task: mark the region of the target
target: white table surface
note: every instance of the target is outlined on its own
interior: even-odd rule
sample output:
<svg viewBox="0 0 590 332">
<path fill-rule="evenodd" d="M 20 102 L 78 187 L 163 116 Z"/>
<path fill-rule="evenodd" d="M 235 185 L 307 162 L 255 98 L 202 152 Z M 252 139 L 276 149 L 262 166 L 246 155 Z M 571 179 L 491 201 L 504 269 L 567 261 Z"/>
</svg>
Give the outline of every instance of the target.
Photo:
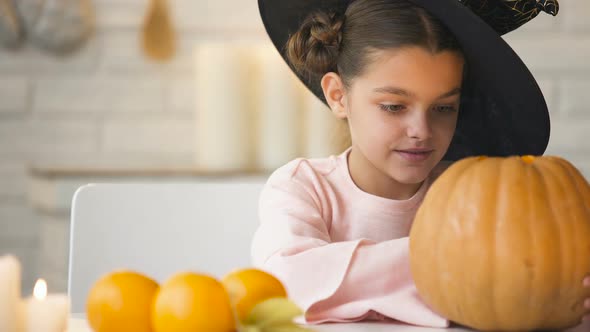
<svg viewBox="0 0 590 332">
<path fill-rule="evenodd" d="M 454 327 L 445 329 L 437 328 L 430 328 L 420 327 L 402 324 L 390 323 L 351 323 L 349 324 L 325 324 L 310 326 L 311 329 L 317 332 L 457 332 L 474 331 L 469 329 Z M 76 318 L 72 318 L 69 322 L 69 332 L 92 332 L 84 319 Z M 586 323 L 566 331 L 568 332 L 586 332 L 590 331 L 590 323 Z"/>
</svg>

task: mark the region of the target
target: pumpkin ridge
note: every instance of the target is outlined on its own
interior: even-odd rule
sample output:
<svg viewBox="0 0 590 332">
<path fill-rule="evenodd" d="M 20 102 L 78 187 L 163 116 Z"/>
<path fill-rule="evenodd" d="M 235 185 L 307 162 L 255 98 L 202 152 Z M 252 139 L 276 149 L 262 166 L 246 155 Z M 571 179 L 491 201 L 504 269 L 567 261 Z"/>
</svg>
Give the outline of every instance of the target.
<svg viewBox="0 0 590 332">
<path fill-rule="evenodd" d="M 494 304 L 493 298 L 495 297 L 496 290 L 493 283 L 486 285 L 482 280 L 491 280 L 492 276 L 495 272 L 495 236 L 496 229 L 489 229 L 487 219 L 497 215 L 497 209 L 491 206 L 486 210 L 478 209 L 475 216 L 470 215 L 463 211 L 461 217 L 472 223 L 476 223 L 474 234 L 484 236 L 480 236 L 479 242 L 473 242 L 466 238 L 461 239 L 472 245 L 465 250 L 474 250 L 473 246 L 478 247 L 484 246 L 488 250 L 482 250 L 476 249 L 481 256 L 469 256 L 468 261 L 474 260 L 476 264 L 485 260 L 486 264 L 480 264 L 473 271 L 480 274 L 476 278 L 481 278 L 473 282 L 474 275 L 469 280 L 465 276 L 465 271 L 470 269 L 468 268 L 460 269 L 463 273 L 462 278 L 470 283 L 458 288 L 464 293 L 462 296 L 467 299 L 473 299 L 467 297 L 470 293 L 472 297 L 474 292 L 482 292 L 488 296 L 481 303 L 482 305 L 489 304 L 484 309 L 476 310 L 477 305 L 474 303 L 469 304 L 469 315 L 459 313 L 459 317 L 464 317 L 464 322 L 468 325 L 474 325 L 481 321 L 484 325 L 480 326 L 490 328 L 498 315 L 498 311 Z M 470 176 L 467 182 L 469 186 L 465 185 L 463 195 L 479 201 L 486 201 L 486 195 L 481 195 L 482 192 L 488 193 L 492 196 L 497 196 L 499 183 L 498 178 L 500 174 L 496 171 L 498 162 L 496 158 L 487 158 L 483 159 L 478 159 L 479 163 L 484 163 L 477 167 L 472 167 L 466 171 Z M 482 182 L 486 189 L 482 190 Z M 470 300 L 459 299 L 464 302 Z M 462 187 L 458 183 L 456 187 Z M 481 291 L 482 285 L 485 289 Z M 462 226 L 467 229 L 469 227 Z"/>
<path fill-rule="evenodd" d="M 529 235 L 525 232 L 524 217 L 526 211 L 519 206 L 520 201 L 513 198 L 526 196 L 526 190 L 521 172 L 526 164 L 518 158 L 497 159 L 498 164 L 500 185 L 497 194 L 496 208 L 498 213 L 495 224 L 496 228 L 495 259 L 499 266 L 495 271 L 493 281 L 497 282 L 494 301 L 499 319 L 497 328 L 502 331 L 513 330 L 525 319 L 524 315 L 528 316 L 526 303 L 529 299 L 524 296 L 524 288 L 529 282 L 528 276 L 523 272 L 523 268 L 520 264 L 522 257 L 526 257 L 530 253 L 525 251 L 528 244 Z M 520 315 L 514 315 L 514 310 L 519 310 Z M 523 327 L 528 329 L 528 325 Z"/>
<path fill-rule="evenodd" d="M 460 240 L 466 243 L 465 249 L 466 255 L 466 261 L 476 261 L 477 268 L 462 268 L 460 277 L 464 283 L 464 287 L 460 287 L 461 295 L 461 302 L 467 303 L 468 313 L 457 313 L 458 317 L 465 316 L 465 321 L 470 323 L 483 319 L 487 319 L 485 311 L 472 310 L 474 298 L 472 291 L 474 287 L 474 279 L 481 277 L 478 275 L 469 275 L 465 272 L 469 270 L 480 275 L 478 269 L 482 266 L 477 264 L 478 260 L 474 260 L 472 255 L 476 253 L 482 254 L 466 239 L 474 234 L 468 234 L 470 228 L 476 228 L 472 231 L 476 235 L 480 233 L 479 227 L 484 223 L 481 217 L 481 211 L 476 211 L 475 216 L 470 212 L 471 208 L 460 212 L 459 218 L 463 221 L 461 227 L 466 230 L 464 236 Z M 467 169 L 465 176 L 468 176 L 468 181 L 464 184 L 456 186 L 465 188 L 462 195 L 468 197 L 473 197 L 481 194 L 480 186 L 488 182 L 489 177 L 486 173 L 482 173 L 479 168 L 471 168 Z M 489 159 L 486 157 L 478 157 L 477 162 L 483 167 L 489 164 Z M 480 257 L 481 260 L 489 257 Z M 478 178 L 481 182 L 473 180 Z"/>
<path fill-rule="evenodd" d="M 489 247 L 488 254 L 492 256 L 487 258 L 489 264 L 488 273 L 491 275 L 495 275 L 497 269 L 495 259 L 495 254 L 497 246 L 497 235 L 498 229 L 497 227 L 498 223 L 495 223 L 494 228 L 490 233 L 491 238 L 489 242 Z M 497 289 L 494 283 L 490 283 L 489 288 L 489 299 L 491 299 L 490 314 L 490 320 L 494 322 L 498 320 L 499 313 L 496 307 L 496 296 Z M 492 182 L 496 185 L 491 192 L 495 192 L 495 199 L 497 202 L 500 191 L 500 184 L 502 181 L 497 180 L 502 178 L 502 173 L 500 168 L 496 174 L 496 181 Z M 497 220 L 498 210 L 497 206 L 491 210 L 494 214 L 489 216 L 493 220 Z M 498 168 L 497 166 L 498 160 L 494 159 L 488 159 L 487 162 L 494 166 L 491 168 Z M 485 173 L 479 176 L 485 176 L 486 172 L 481 168 L 480 172 Z"/>
<path fill-rule="evenodd" d="M 585 178 L 577 168 L 567 161 L 558 157 L 558 163 L 569 177 L 569 179 L 573 182 L 577 192 L 580 197 L 586 198 L 585 202 L 590 201 L 590 186 L 586 180 L 586 186 L 580 189 L 580 181 L 577 180 L 581 178 L 581 179 L 585 180 Z M 590 204 L 584 204 L 587 214 L 590 215 Z"/>
<path fill-rule="evenodd" d="M 543 170 L 542 183 L 544 186 L 544 193 L 548 198 L 551 214 L 551 219 L 555 227 L 558 243 L 554 246 L 559 253 L 559 281 L 558 288 L 562 288 L 565 285 L 573 285 L 574 280 L 569 280 L 564 274 L 565 271 L 574 271 L 573 275 L 577 275 L 579 270 L 577 264 L 571 264 L 577 261 L 577 250 L 570 250 L 566 253 L 562 248 L 563 244 L 567 242 L 563 238 L 575 237 L 578 232 L 572 218 L 572 209 L 567 208 L 563 209 L 568 211 L 556 211 L 552 203 L 561 197 L 554 197 L 555 190 L 551 190 L 547 179 L 552 179 L 552 184 L 559 189 L 559 196 L 563 196 L 567 194 L 564 181 L 559 172 L 555 170 L 555 166 L 561 167 L 559 164 L 559 159 L 555 158 L 542 164 Z M 569 297 L 569 294 L 562 293 L 557 295 L 558 303 L 562 302 L 564 297 Z M 564 213 L 567 218 L 558 218 L 557 213 Z M 575 248 L 575 240 L 572 247 L 568 242 L 566 248 Z M 560 224 L 558 220 L 566 220 Z"/>
<path fill-rule="evenodd" d="M 563 165 L 561 160 L 557 158 L 557 163 L 551 165 L 556 165 L 564 171 L 567 176 L 569 187 L 575 187 L 578 195 L 582 195 L 579 189 L 578 184 L 575 178 L 573 178 L 570 171 L 572 167 L 568 167 L 565 165 Z M 575 210 L 568 207 L 567 210 L 568 219 L 568 224 L 572 226 L 573 237 L 577 237 L 576 235 L 580 234 L 580 231 L 577 226 L 577 222 L 575 222 Z M 570 257 L 574 257 L 573 261 L 575 262 L 578 261 L 579 255 L 579 251 L 577 247 L 578 241 L 573 241 L 575 250 L 574 250 Z M 579 265 L 573 263 L 574 275 L 577 275 L 579 270 Z M 557 181 L 562 189 L 563 188 L 565 181 Z M 568 284 L 573 285 L 576 280 L 567 280 Z M 562 192 L 567 194 L 567 190 L 563 189 Z M 576 195 L 572 195 L 572 197 L 577 197 Z"/>
<path fill-rule="evenodd" d="M 477 185 L 478 182 L 472 179 L 479 179 L 478 169 L 471 167 L 472 164 L 476 163 L 487 162 L 487 158 L 483 159 L 475 157 L 468 167 L 464 168 L 462 173 L 453 189 L 453 192 L 460 196 L 471 195 L 472 191 L 472 185 Z M 469 228 L 464 224 L 468 223 L 479 222 L 479 220 L 465 220 L 465 215 L 464 213 L 459 216 L 460 229 L 463 231 L 460 235 L 460 240 L 464 241 L 466 236 L 468 235 L 466 231 Z M 468 284 L 458 288 L 462 290 L 459 303 L 466 303 L 469 296 L 469 289 L 472 289 L 471 284 Z M 459 317 L 463 316 L 468 317 L 473 321 L 475 318 L 470 307 L 457 307 L 462 309 L 456 313 Z M 471 283 L 468 273 L 468 269 L 461 266 L 460 270 L 459 280 Z M 458 188 L 467 188 L 467 191 L 462 191 Z M 462 266 L 466 261 L 461 261 Z M 461 202 L 463 200 L 457 200 L 457 202 Z M 465 183 L 460 186 L 459 183 Z M 442 237 L 446 239 L 448 237 Z"/>
<path fill-rule="evenodd" d="M 556 218 L 554 208 L 553 210 L 551 195 L 545 174 L 552 172 L 546 171 L 541 171 L 542 166 L 535 162 L 529 169 L 532 173 L 533 171 L 536 178 L 531 183 L 541 183 L 541 197 L 547 198 L 549 197 L 547 204 L 547 208 L 551 214 L 550 221 L 549 223 L 556 234 L 557 242 L 555 246 L 558 252 L 557 256 L 559 260 L 559 279 L 558 284 L 560 288 L 563 284 L 564 274 L 564 259 L 563 250 L 561 250 L 561 246 L 563 235 Z M 549 306 L 549 312 L 545 312 L 541 313 L 540 317 L 534 317 L 541 321 L 535 322 L 535 325 L 544 324 L 548 317 L 553 317 L 556 306 Z M 535 249 L 535 265 L 540 264 L 537 261 L 539 257 L 539 251 Z M 541 276 L 541 285 L 538 287 L 543 287 L 543 276 Z M 536 285 L 531 282 L 533 285 L 532 289 L 538 289 Z M 533 273 L 537 270 L 534 268 Z M 533 220 L 539 220 L 534 218 L 533 218 Z M 531 199 L 530 195 L 528 199 Z M 531 294 L 535 294 L 532 291 Z M 532 303 L 534 307 L 534 302 L 532 302 Z"/>
<path fill-rule="evenodd" d="M 476 194 L 482 192 L 481 183 L 486 186 L 485 191 L 490 192 L 496 200 L 499 190 L 501 172 L 494 172 L 498 167 L 498 158 L 489 157 L 478 161 L 484 164 L 480 167 L 469 169 L 472 175 L 469 183 L 471 184 L 467 193 L 472 199 L 475 191 Z M 477 211 L 479 215 L 472 222 L 480 223 L 480 229 L 476 230 L 477 233 L 482 233 L 489 234 L 489 238 L 485 238 L 486 243 L 483 245 L 489 247 L 485 253 L 487 256 L 475 261 L 485 260 L 487 264 L 484 268 L 483 278 L 489 278 L 496 273 L 496 267 L 495 260 L 497 224 L 490 230 L 487 226 L 487 222 L 489 218 L 496 219 L 498 212 L 497 207 L 492 207 L 484 211 L 480 210 Z M 474 310 L 474 314 L 469 317 L 471 325 L 479 321 L 493 324 L 499 315 L 498 310 L 495 306 L 496 301 L 492 300 L 496 295 L 497 290 L 494 283 L 489 283 L 486 288 L 487 298 L 489 305 L 486 310 L 480 311 Z M 473 288 L 470 284 L 463 288 L 463 292 L 474 292 Z M 481 202 L 485 198 L 478 196 L 477 200 Z"/>
<path fill-rule="evenodd" d="M 443 278 L 437 278 L 437 289 L 446 289 L 445 287 Z M 437 271 L 444 271 L 444 267 L 442 265 L 442 260 L 435 260 L 436 268 Z M 434 242 L 436 243 L 435 253 L 441 253 L 441 248 L 442 242 L 439 237 L 439 240 Z M 442 296 L 440 300 L 444 301 L 444 306 L 447 307 L 449 306 L 448 296 L 444 295 L 446 296 Z M 441 223 L 437 223 L 437 228 L 436 232 L 440 234 L 444 228 L 444 225 Z M 450 193 L 449 191 L 449 197 L 451 196 L 455 189 L 453 186 Z M 439 178 L 436 180 L 440 180 L 440 176 Z M 433 301 L 430 298 L 429 301 Z M 446 213 L 446 211 L 443 212 Z M 441 217 L 443 216 L 438 216 Z"/>
<path fill-rule="evenodd" d="M 563 164 L 562 160 L 557 159 L 557 165 L 564 171 L 569 181 L 569 187 L 575 187 L 578 195 L 582 195 L 579 188 L 578 183 L 571 173 L 571 167 Z M 575 213 L 574 209 L 568 209 L 568 223 L 574 224 L 572 226 L 573 235 L 575 238 L 577 234 L 580 234 L 578 227 L 573 214 Z M 578 241 L 574 241 L 574 246 L 575 250 L 573 250 L 572 257 L 574 257 L 573 261 L 576 262 L 579 258 L 579 253 L 580 251 L 577 247 Z M 574 275 L 577 275 L 579 270 L 579 264 L 574 264 Z M 575 280 L 567 280 L 572 286 Z M 561 186 L 563 186 L 563 181 L 559 181 Z M 563 190 L 564 194 L 567 190 Z M 572 197 L 576 197 L 576 195 L 572 195 Z"/>
<path fill-rule="evenodd" d="M 565 160 L 560 159 L 557 164 L 564 172 L 570 182 L 569 185 L 575 187 L 578 195 L 571 195 L 571 197 L 577 199 L 577 203 L 574 207 L 583 206 L 582 212 L 574 208 L 569 210 L 572 216 L 570 219 L 575 227 L 573 237 L 575 238 L 574 247 L 573 263 L 575 267 L 575 274 L 580 276 L 579 280 L 572 280 L 572 285 L 577 285 L 579 288 L 582 284 L 584 276 L 590 273 L 588 266 L 585 271 L 583 265 L 578 264 L 579 261 L 587 260 L 590 253 L 587 249 L 589 244 L 588 240 L 588 223 L 590 220 L 589 203 L 590 199 L 589 195 L 586 195 L 586 190 L 588 189 L 587 182 L 584 177 L 575 166 Z M 575 305 L 583 306 L 581 297 Z M 586 220 L 586 228 L 579 220 Z M 586 296 L 590 295 L 586 289 Z M 583 253 L 586 248 L 586 254 Z M 577 216 L 579 218 L 573 218 Z"/>
<path fill-rule="evenodd" d="M 570 185 L 576 188 L 577 195 L 571 195 L 571 197 L 581 200 L 581 204 L 584 208 L 584 213 L 582 213 L 582 220 L 590 221 L 590 193 L 590 186 L 583 175 L 579 171 L 578 169 L 566 160 L 557 157 L 557 164 L 564 172 L 570 181 Z M 573 257 L 575 275 L 583 276 L 589 274 L 589 270 L 584 271 L 580 264 L 576 264 L 579 260 L 587 259 L 587 255 L 582 254 L 588 245 L 588 241 L 585 241 L 586 237 L 584 233 L 588 234 L 588 229 L 580 229 L 577 220 L 572 217 L 570 220 L 572 220 L 575 228 L 573 236 L 575 239 L 574 244 L 575 248 Z M 576 283 L 581 284 L 583 280 L 571 280 L 573 286 Z M 570 214 L 574 213 L 576 209 L 568 209 Z M 582 299 L 580 299 L 578 305 L 582 305 L 581 303 Z M 579 206 L 579 204 L 575 204 L 575 206 Z M 585 294 L 589 294 L 587 290 Z M 582 245 L 579 243 L 585 243 Z"/>
<path fill-rule="evenodd" d="M 489 287 L 493 289 L 492 293 L 492 297 L 493 309 L 496 314 L 496 319 L 500 318 L 502 320 L 504 319 L 501 313 L 501 309 L 497 306 L 504 302 L 499 301 L 498 290 L 493 281 Z M 498 186 L 496 192 L 496 220 L 498 220 L 498 211 L 502 210 L 499 203 L 504 201 L 502 200 L 504 188 L 506 186 L 505 181 L 498 181 Z M 491 244 L 494 250 L 495 256 L 497 256 L 497 251 L 499 239 L 498 235 L 501 223 L 502 222 L 495 222 L 493 233 L 494 235 L 494 240 L 492 244 Z M 498 170 L 498 174 L 497 172 L 498 179 L 504 179 L 505 171 L 505 163 L 499 160 L 496 167 Z M 493 277 L 493 280 L 502 280 L 503 276 L 498 274 L 498 267 L 494 264 Z M 496 259 L 494 256 L 494 263 Z"/>
<path fill-rule="evenodd" d="M 497 289 L 493 282 L 490 286 L 490 297 L 492 300 L 492 306 L 493 320 L 497 321 L 499 316 L 499 312 L 496 307 L 497 299 Z M 492 241 L 490 241 L 491 250 L 490 252 L 495 256 L 497 246 L 498 223 L 496 223 L 492 232 L 493 236 Z M 498 197 L 500 194 L 500 184 L 503 181 L 496 181 L 496 186 L 495 190 L 496 196 L 495 200 L 498 201 Z M 490 270 L 494 275 L 497 268 L 494 256 L 490 260 L 491 264 L 491 268 Z M 498 211 L 497 205 L 494 211 L 494 220 L 497 219 Z M 502 178 L 502 173 L 500 168 L 497 174 L 497 178 L 500 179 Z"/>
<path fill-rule="evenodd" d="M 526 233 L 531 235 L 526 238 L 528 242 L 526 248 L 529 248 L 529 252 L 525 256 L 531 261 L 528 261 L 527 272 L 529 275 L 530 281 L 526 285 L 526 293 L 533 295 L 528 298 L 528 308 L 534 308 L 534 290 L 537 289 L 535 284 L 538 277 L 535 272 L 536 272 L 537 256 L 539 252 L 539 238 L 537 232 L 534 231 L 534 226 L 529 222 L 522 221 L 527 228 Z M 525 174 L 524 179 L 527 193 L 526 198 L 527 206 L 522 209 L 528 213 L 527 220 L 539 220 L 539 218 L 534 207 L 535 203 L 532 199 L 536 199 L 533 195 L 534 191 L 533 182 L 531 178 L 532 173 L 537 169 L 532 156 L 526 156 L 529 157 L 521 167 L 525 169 L 524 174 Z M 526 321 L 535 321 L 534 325 L 536 325 L 539 318 L 539 314 L 532 310 L 526 310 Z M 527 261 L 525 260 L 524 264 L 527 265 Z"/>
<path fill-rule="evenodd" d="M 436 251 L 437 253 L 446 252 L 442 247 L 446 244 L 445 240 L 449 237 L 446 234 L 452 231 L 454 227 L 443 227 L 442 223 L 439 229 L 438 227 L 438 232 L 440 236 L 439 239 L 444 239 L 436 241 L 437 245 Z M 455 262 L 450 259 L 445 261 L 441 260 L 435 260 L 437 267 L 438 271 L 449 271 L 448 265 L 454 265 L 458 262 Z M 440 297 L 439 301 L 444 302 L 443 306 L 447 308 L 455 307 L 457 303 L 453 298 L 449 298 L 448 294 L 444 294 Z M 456 167 L 452 170 L 456 173 L 451 175 L 457 178 L 457 183 L 466 176 L 465 172 L 466 166 L 460 169 Z M 452 186 L 450 191 L 448 194 L 448 198 L 452 197 L 457 194 L 457 186 Z M 448 283 L 440 277 L 440 283 L 439 285 L 440 289 L 448 289 Z M 444 212 L 446 215 L 448 210 L 445 209 Z M 451 279 L 455 279 L 455 276 L 451 276 Z M 460 307 L 455 310 L 460 311 Z M 440 188 L 440 185 L 436 189 Z M 445 269 L 445 263 L 447 266 Z M 452 284 L 451 287 L 455 287 Z"/>
<path fill-rule="evenodd" d="M 474 184 L 473 178 L 476 178 L 477 174 L 476 169 L 472 168 L 467 168 L 458 180 L 456 185 L 453 190 L 456 194 L 461 196 L 470 195 L 472 191 L 472 184 Z M 466 268 L 461 267 L 459 270 L 460 272 L 459 279 L 464 283 L 470 283 L 468 284 L 464 284 L 464 287 L 458 287 L 462 291 L 460 294 L 460 303 L 465 303 L 469 296 L 469 291 L 471 281 Z M 472 224 L 473 220 L 465 220 L 465 212 L 457 217 L 460 226 L 461 232 L 459 240 L 463 242 L 466 235 L 468 227 L 464 226 L 468 222 Z M 455 313 L 460 317 L 467 317 L 470 319 L 474 319 L 473 315 L 469 307 L 464 307 L 456 306 L 459 310 Z M 482 159 L 478 158 L 472 163 L 482 162 Z M 467 188 L 463 193 L 458 188 Z M 464 183 L 466 184 L 459 185 L 459 183 Z M 470 250 L 470 248 L 466 248 L 466 250 Z M 461 265 L 463 265 L 463 261 Z"/>
<path fill-rule="evenodd" d="M 441 255 L 445 253 L 442 232 L 451 227 L 445 227 L 444 223 L 428 223 L 422 220 L 444 219 L 448 218 L 445 214 L 451 209 L 443 209 L 442 212 L 436 209 L 430 208 L 431 206 L 445 205 L 439 202 L 443 199 L 449 202 L 448 198 L 458 193 L 457 187 L 453 185 L 456 178 L 462 178 L 465 174 L 465 170 L 476 161 L 474 157 L 451 165 L 431 186 L 416 214 L 417 218 L 423 221 L 413 224 L 410 234 L 411 256 L 420 256 L 428 261 L 424 262 L 417 261 L 414 259 L 410 260 L 416 269 L 414 272 L 420 276 L 425 274 L 424 269 L 426 269 L 425 263 L 432 264 L 433 270 L 438 269 L 438 271 L 450 271 L 446 266 L 454 263 L 448 259 L 435 259 L 432 255 Z M 440 312 L 441 308 L 449 308 L 454 301 L 450 299 L 446 292 L 442 292 L 436 295 L 431 291 L 434 289 L 449 290 L 448 278 L 442 275 L 435 279 L 436 285 L 430 284 L 423 278 L 418 279 L 416 285 L 419 289 L 422 297 L 437 311 L 443 316 L 448 315 L 448 312 Z M 433 244 L 424 243 L 424 238 L 419 238 L 415 241 L 412 234 L 425 234 L 430 241 L 435 237 L 435 248 L 425 248 Z M 438 216 L 434 214 L 438 212 Z"/>
</svg>

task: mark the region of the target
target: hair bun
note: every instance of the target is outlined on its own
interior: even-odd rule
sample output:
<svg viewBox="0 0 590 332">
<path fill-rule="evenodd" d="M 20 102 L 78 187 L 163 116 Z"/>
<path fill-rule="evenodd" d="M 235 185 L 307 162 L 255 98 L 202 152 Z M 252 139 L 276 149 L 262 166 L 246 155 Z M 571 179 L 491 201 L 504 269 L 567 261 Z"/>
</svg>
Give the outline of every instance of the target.
<svg viewBox="0 0 590 332">
<path fill-rule="evenodd" d="M 330 71 L 337 71 L 337 63 L 342 37 L 342 28 L 344 21 L 344 16 L 332 12 L 330 13 L 319 11 L 309 15 L 302 24 L 297 32 L 288 39 L 286 52 L 288 60 L 297 71 L 303 74 L 316 76 L 325 74 Z"/>
<path fill-rule="evenodd" d="M 342 38 L 342 33 L 343 17 L 338 15 L 335 13 L 329 13 L 319 12 L 312 16 L 313 23 L 311 25 L 310 30 L 311 38 L 313 38 L 326 47 L 334 47 L 339 48 Z"/>
</svg>

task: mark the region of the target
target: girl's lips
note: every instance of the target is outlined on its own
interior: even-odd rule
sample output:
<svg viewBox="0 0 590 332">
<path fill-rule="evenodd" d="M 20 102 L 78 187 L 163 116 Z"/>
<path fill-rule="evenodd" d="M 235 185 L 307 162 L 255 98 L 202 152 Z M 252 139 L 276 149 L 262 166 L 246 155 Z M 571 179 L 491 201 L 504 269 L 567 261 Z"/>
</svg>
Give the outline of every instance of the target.
<svg viewBox="0 0 590 332">
<path fill-rule="evenodd" d="M 433 150 L 395 150 L 396 154 L 397 153 L 403 158 L 408 161 L 413 162 L 421 162 L 427 159 L 432 154 Z"/>
</svg>

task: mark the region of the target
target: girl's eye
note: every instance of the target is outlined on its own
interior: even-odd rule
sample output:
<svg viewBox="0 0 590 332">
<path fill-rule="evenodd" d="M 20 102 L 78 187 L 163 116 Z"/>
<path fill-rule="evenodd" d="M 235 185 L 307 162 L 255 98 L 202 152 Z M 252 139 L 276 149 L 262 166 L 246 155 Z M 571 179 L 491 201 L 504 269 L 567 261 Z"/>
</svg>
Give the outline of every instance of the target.
<svg viewBox="0 0 590 332">
<path fill-rule="evenodd" d="M 382 110 L 393 113 L 396 113 L 404 109 L 404 107 L 403 105 L 381 104 L 379 106 Z"/>
<path fill-rule="evenodd" d="M 435 111 L 442 113 L 446 113 L 455 112 L 456 110 L 457 109 L 453 106 L 449 105 L 440 105 L 442 106 L 437 106 L 435 107 Z"/>
</svg>

